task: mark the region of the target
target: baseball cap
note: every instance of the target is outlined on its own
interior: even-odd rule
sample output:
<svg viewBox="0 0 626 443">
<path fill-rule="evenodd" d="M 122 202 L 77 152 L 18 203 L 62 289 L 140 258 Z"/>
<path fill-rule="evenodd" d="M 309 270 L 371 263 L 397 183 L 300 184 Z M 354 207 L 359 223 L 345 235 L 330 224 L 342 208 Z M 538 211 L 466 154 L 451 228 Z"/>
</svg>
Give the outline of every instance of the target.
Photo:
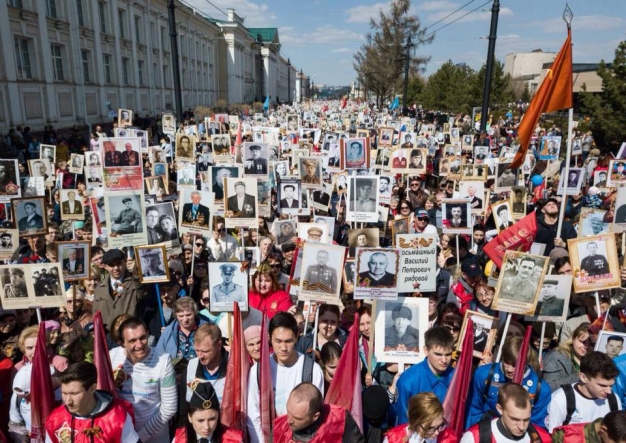
<svg viewBox="0 0 626 443">
<path fill-rule="evenodd" d="M 482 271 L 478 262 L 471 260 L 467 261 L 464 261 L 462 264 L 461 269 L 463 273 L 464 273 L 469 277 L 476 277 L 482 274 Z"/>
<path fill-rule="evenodd" d="M 417 211 L 417 217 L 429 217 L 429 215 L 427 211 L 423 209 L 421 209 Z"/>
</svg>

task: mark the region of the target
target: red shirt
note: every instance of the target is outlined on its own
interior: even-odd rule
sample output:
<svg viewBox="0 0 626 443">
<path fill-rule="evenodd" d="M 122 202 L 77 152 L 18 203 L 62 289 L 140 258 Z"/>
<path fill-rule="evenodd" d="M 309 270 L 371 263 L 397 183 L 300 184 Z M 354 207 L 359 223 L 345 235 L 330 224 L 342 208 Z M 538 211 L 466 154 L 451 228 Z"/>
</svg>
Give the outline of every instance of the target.
<svg viewBox="0 0 626 443">
<path fill-rule="evenodd" d="M 259 310 L 271 320 L 276 313 L 286 311 L 294 305 L 289 295 L 284 291 L 280 290 L 270 294 L 270 295 L 263 297 L 258 292 L 249 292 L 249 305 L 254 308 Z"/>
</svg>

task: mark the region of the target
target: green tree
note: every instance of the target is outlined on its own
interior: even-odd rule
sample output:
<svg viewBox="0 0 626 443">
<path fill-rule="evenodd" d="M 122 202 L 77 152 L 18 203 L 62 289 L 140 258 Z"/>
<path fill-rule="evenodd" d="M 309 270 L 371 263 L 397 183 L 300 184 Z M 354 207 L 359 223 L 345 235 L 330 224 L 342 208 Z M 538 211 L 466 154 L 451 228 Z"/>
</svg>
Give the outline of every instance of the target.
<svg viewBox="0 0 626 443">
<path fill-rule="evenodd" d="M 407 106 L 411 106 L 413 103 L 420 102 L 422 93 L 426 85 L 425 80 L 420 76 L 414 76 L 409 79 L 407 90 Z"/>
<path fill-rule="evenodd" d="M 414 49 L 432 42 L 434 35 L 427 35 L 418 17 L 410 14 L 411 0 L 392 0 L 391 9 L 387 15 L 381 10 L 378 20 L 370 20 L 370 32 L 367 36 L 367 41 L 355 55 L 353 65 L 357 73 L 358 80 L 366 91 L 370 91 L 376 96 L 379 107 L 392 95 L 400 91 L 404 76 L 405 54 L 405 46 L 410 35 Z M 430 58 L 422 56 L 410 56 L 410 74 L 414 75 L 423 71 Z"/>
<path fill-rule="evenodd" d="M 496 59 L 493 66 L 491 87 L 489 101 L 489 107 L 492 109 L 498 106 L 505 106 L 509 103 L 515 101 L 513 83 L 509 74 L 504 75 L 504 64 Z M 474 84 L 472 90 L 472 106 L 481 106 L 485 79 L 486 75 L 486 64 L 484 64 L 478 72 L 474 79 Z"/>
<path fill-rule="evenodd" d="M 617 47 L 613 64 L 609 66 L 603 60 L 599 65 L 597 72 L 603 81 L 602 92 L 598 94 L 588 93 L 584 84 L 581 96 L 582 111 L 591 117 L 591 128 L 596 144 L 600 147 L 615 149 L 626 139 L 626 41 L 622 41 Z"/>
<path fill-rule="evenodd" d="M 474 81 L 475 73 L 471 68 L 465 65 L 456 65 L 450 60 L 445 63 L 434 73 L 429 78 L 420 96 L 420 103 L 425 107 L 431 109 L 439 109 L 443 111 L 449 111 L 456 112 L 461 111 L 467 113 L 471 109 L 472 103 L 470 102 L 471 94 L 471 87 Z"/>
</svg>

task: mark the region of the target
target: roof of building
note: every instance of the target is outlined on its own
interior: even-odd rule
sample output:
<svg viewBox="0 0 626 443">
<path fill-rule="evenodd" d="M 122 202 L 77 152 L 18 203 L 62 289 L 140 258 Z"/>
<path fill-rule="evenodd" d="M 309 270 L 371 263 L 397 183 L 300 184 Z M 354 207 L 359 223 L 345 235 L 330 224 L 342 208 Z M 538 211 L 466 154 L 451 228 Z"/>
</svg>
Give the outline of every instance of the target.
<svg viewBox="0 0 626 443">
<path fill-rule="evenodd" d="M 597 71 L 599 67 L 599 63 L 572 63 L 573 73 L 577 73 L 593 71 Z M 551 68 L 553 62 L 543 63 L 542 69 L 547 69 Z M 607 69 L 612 67 L 612 63 L 607 63 L 606 65 Z"/>
<path fill-rule="evenodd" d="M 251 35 L 255 40 L 260 33 L 261 39 L 263 42 L 274 42 L 278 32 L 278 28 L 247 28 L 250 35 Z"/>
</svg>

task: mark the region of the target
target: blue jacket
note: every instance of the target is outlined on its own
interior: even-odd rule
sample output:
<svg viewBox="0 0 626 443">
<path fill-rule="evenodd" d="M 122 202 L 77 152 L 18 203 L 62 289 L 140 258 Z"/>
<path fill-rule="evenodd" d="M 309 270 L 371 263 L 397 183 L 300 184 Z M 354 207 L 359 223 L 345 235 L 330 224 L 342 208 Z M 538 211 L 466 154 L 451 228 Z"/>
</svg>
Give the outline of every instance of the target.
<svg viewBox="0 0 626 443">
<path fill-rule="evenodd" d="M 426 359 L 404 371 L 397 381 L 397 393 L 398 395 L 396 404 L 397 420 L 398 425 L 403 424 L 408 422 L 408 405 L 410 397 L 423 392 L 432 392 L 437 396 L 441 403 L 443 403 L 454 372 L 454 368 L 450 367 L 439 377 L 434 374 L 429 367 L 427 359 Z"/>
<path fill-rule="evenodd" d="M 626 405 L 626 354 L 622 354 L 614 358 L 613 360 L 619 371 L 616 381 L 613 387 L 613 392 L 618 396 L 620 400 L 622 405 Z"/>
<path fill-rule="evenodd" d="M 160 352 L 169 354 L 171 358 L 176 358 L 178 351 L 178 333 L 179 323 L 176 319 L 166 327 L 163 331 L 154 349 Z M 205 323 L 212 323 L 210 320 L 199 313 L 196 319 L 196 324 L 198 327 Z"/>
<path fill-rule="evenodd" d="M 499 387 L 503 384 L 510 382 L 504 375 L 500 364 L 495 365 L 491 384 L 486 401 L 482 400 L 486 386 L 486 381 L 492 365 L 488 364 L 477 367 L 475 372 L 469 394 L 468 400 L 469 408 L 466 419 L 466 429 L 479 422 L 485 413 L 491 411 L 495 416 L 499 416 L 496 409 Z M 547 408 L 550 403 L 552 390 L 546 381 L 542 380 L 541 386 L 538 398 L 536 394 L 538 378 L 537 374 L 530 368 L 528 368 L 522 382 L 522 386 L 529 392 L 533 405 L 531 418 L 531 422 L 538 426 L 545 427 L 545 419 L 547 415 Z"/>
</svg>

